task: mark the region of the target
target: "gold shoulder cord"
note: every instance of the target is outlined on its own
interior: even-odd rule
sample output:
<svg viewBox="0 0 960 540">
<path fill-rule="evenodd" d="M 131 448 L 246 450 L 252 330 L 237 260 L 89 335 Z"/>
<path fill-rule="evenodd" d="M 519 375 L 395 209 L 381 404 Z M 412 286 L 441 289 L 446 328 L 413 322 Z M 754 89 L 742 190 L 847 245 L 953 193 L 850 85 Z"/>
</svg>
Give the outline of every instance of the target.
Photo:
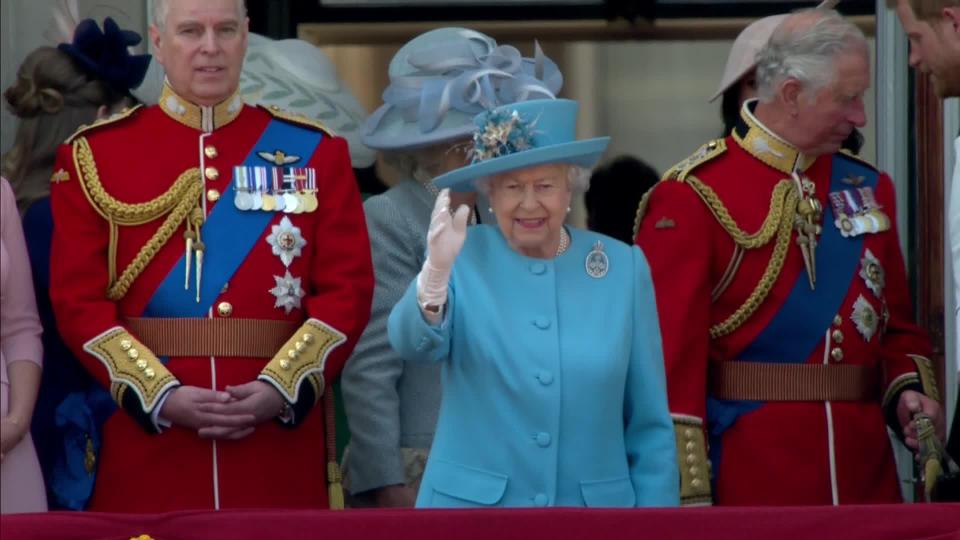
<svg viewBox="0 0 960 540">
<path fill-rule="evenodd" d="M 782 269 L 787 253 L 793 228 L 793 223 L 799 198 L 792 183 L 786 180 L 780 181 L 774 188 L 768 213 L 759 230 L 751 235 L 737 225 L 715 192 L 700 180 L 692 176 L 688 176 L 686 182 L 691 185 L 724 229 L 731 237 L 737 246 L 747 250 L 760 248 L 768 244 L 776 234 L 776 239 L 772 255 L 762 276 L 757 285 L 742 305 L 724 321 L 710 328 L 711 338 L 718 338 L 731 333 L 741 326 L 759 307 L 767 297 Z"/>
<path fill-rule="evenodd" d="M 109 274 L 108 299 L 119 300 L 128 292 L 129 288 L 161 248 L 170 238 L 180 225 L 199 204 L 202 188 L 199 168 L 192 168 L 182 173 L 168 190 L 156 198 L 146 202 L 133 204 L 121 202 L 107 193 L 100 181 L 92 150 L 86 138 L 81 136 L 73 142 L 73 157 L 76 164 L 83 192 L 93 208 L 110 224 L 110 241 L 108 259 Z M 116 250 L 120 225 L 130 226 L 143 224 L 157 219 L 167 216 L 164 222 L 151 238 L 142 248 L 117 279 L 116 273 Z"/>
<path fill-rule="evenodd" d="M 709 209 L 715 218 L 740 249 L 747 250 L 762 248 L 775 238 L 773 253 L 758 284 L 742 305 L 724 321 L 711 327 L 710 334 L 713 339 L 730 334 L 742 325 L 759 307 L 767 297 L 782 269 L 789 247 L 799 196 L 793 183 L 787 179 L 779 181 L 772 192 L 768 213 L 758 231 L 751 234 L 740 228 L 714 190 L 698 178 L 691 174 L 696 167 L 722 154 L 726 149 L 724 140 L 717 140 L 707 144 L 691 157 L 669 170 L 661 181 L 676 181 L 688 184 Z M 654 187 L 643 196 L 639 204 L 634 223 L 634 237 L 638 231 Z"/>
</svg>

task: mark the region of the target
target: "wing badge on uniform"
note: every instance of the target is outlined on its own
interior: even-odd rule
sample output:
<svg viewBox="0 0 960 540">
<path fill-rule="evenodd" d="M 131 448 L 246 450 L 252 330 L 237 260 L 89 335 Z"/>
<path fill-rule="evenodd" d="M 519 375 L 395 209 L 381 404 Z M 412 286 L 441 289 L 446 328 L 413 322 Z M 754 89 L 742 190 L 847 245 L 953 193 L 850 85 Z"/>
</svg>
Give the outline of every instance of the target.
<svg viewBox="0 0 960 540">
<path fill-rule="evenodd" d="M 70 180 L 70 174 L 64 169 L 62 168 L 52 174 L 51 179 L 51 183 L 58 183 Z"/>
<path fill-rule="evenodd" d="M 289 165 L 297 162 L 301 160 L 301 157 L 296 155 L 288 154 L 281 150 L 274 150 L 273 152 L 265 151 L 258 151 L 257 155 L 266 161 L 277 166 Z"/>
</svg>

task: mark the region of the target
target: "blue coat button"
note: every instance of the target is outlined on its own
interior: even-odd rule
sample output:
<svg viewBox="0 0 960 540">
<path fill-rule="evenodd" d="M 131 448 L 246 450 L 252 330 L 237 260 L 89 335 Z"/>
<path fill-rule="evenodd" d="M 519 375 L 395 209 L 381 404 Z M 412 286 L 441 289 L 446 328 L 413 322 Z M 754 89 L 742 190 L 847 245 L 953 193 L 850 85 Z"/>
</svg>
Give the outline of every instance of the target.
<svg viewBox="0 0 960 540">
<path fill-rule="evenodd" d="M 551 324 L 550 320 L 545 317 L 538 317 L 533 320 L 533 324 L 538 328 L 542 330 L 546 330 L 550 328 Z"/>
<path fill-rule="evenodd" d="M 536 441 L 539 446 L 544 448 L 549 446 L 551 442 L 551 435 L 545 432 L 541 432 L 536 435 Z"/>
<path fill-rule="evenodd" d="M 541 371 L 537 374 L 537 378 L 542 385 L 547 386 L 553 383 L 554 377 L 552 373 L 548 371 Z"/>
<path fill-rule="evenodd" d="M 538 507 L 545 507 L 549 501 L 547 495 L 542 493 L 538 493 L 534 498 L 534 504 Z"/>
<path fill-rule="evenodd" d="M 541 275 L 545 273 L 547 269 L 546 264 L 539 262 L 533 262 L 529 267 L 530 272 L 535 275 Z"/>
</svg>

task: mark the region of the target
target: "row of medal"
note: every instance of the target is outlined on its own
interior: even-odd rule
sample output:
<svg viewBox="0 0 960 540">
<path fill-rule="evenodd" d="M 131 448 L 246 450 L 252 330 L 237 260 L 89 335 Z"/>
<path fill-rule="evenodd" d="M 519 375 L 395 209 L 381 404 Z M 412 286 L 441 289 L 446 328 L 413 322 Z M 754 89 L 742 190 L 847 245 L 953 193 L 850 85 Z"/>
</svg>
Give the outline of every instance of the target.
<svg viewBox="0 0 960 540">
<path fill-rule="evenodd" d="M 313 213 L 318 207 L 316 180 L 316 170 L 311 168 L 244 166 L 235 166 L 233 176 L 235 187 L 234 203 L 237 209 L 244 211 L 284 212 L 288 214 Z"/>
<path fill-rule="evenodd" d="M 840 230 L 842 237 L 853 237 L 868 233 L 878 233 L 891 229 L 891 221 L 876 200 L 871 187 L 866 186 L 852 189 L 829 193 L 828 198 L 833 208 L 835 219 L 835 224 Z"/>
</svg>

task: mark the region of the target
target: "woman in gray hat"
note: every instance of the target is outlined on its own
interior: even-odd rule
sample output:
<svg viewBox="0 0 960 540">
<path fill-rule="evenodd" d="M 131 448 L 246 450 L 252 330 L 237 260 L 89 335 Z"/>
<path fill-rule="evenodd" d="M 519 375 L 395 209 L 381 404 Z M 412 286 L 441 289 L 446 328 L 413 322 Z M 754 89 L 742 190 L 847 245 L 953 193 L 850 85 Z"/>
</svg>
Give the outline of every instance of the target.
<svg viewBox="0 0 960 540">
<path fill-rule="evenodd" d="M 407 364 L 390 346 L 387 336 L 387 316 L 425 261 L 425 240 L 437 191 L 431 179 L 467 164 L 474 116 L 485 109 L 528 99 L 554 97 L 562 85 L 562 76 L 554 63 L 537 51 L 535 58 L 523 58 L 516 48 L 498 44 L 486 35 L 463 28 L 440 28 L 414 38 L 397 52 L 389 65 L 390 84 L 383 94 L 384 103 L 368 120 L 361 138 L 365 146 L 385 152 L 386 161 L 403 174 L 403 180 L 385 193 L 368 199 L 364 205 L 374 264 L 376 282 L 371 319 L 343 373 L 341 382 L 351 439 L 344 466 L 354 506 L 413 506 L 435 429 L 440 401 L 439 366 Z M 456 194 L 456 203 L 474 207 L 475 193 Z"/>
</svg>

